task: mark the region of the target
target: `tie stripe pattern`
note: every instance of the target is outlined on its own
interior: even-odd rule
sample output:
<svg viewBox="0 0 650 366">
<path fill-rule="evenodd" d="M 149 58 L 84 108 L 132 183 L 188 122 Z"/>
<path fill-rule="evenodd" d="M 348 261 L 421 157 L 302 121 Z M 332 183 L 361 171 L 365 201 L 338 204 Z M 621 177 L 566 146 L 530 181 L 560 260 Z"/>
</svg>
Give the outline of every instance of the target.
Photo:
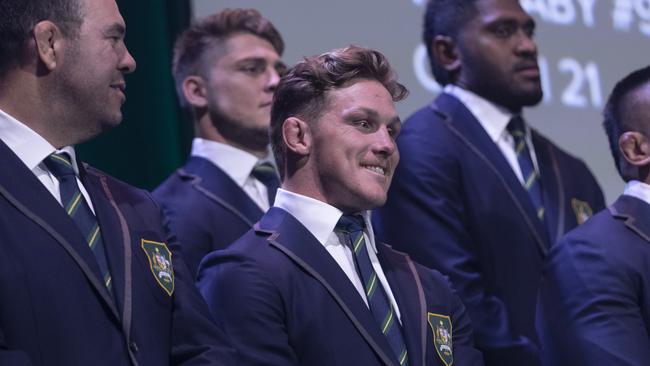
<svg viewBox="0 0 650 366">
<path fill-rule="evenodd" d="M 76 224 L 86 239 L 87 244 L 94 255 L 99 266 L 104 284 L 111 296 L 113 292 L 112 285 L 112 280 L 109 269 L 106 256 L 100 228 L 97 221 L 88 204 L 82 194 L 77 183 L 76 176 L 71 160 L 67 153 L 54 154 L 48 156 L 44 161 L 50 172 L 56 176 L 59 182 L 61 201 L 66 211 Z"/>
<path fill-rule="evenodd" d="M 268 201 L 270 206 L 273 205 L 276 192 L 280 184 L 279 176 L 276 170 L 272 164 L 268 162 L 263 162 L 256 165 L 251 173 L 252 176 L 261 182 L 265 185 L 267 189 Z"/>
<path fill-rule="evenodd" d="M 386 337 L 394 353 L 398 359 L 400 365 L 408 365 L 408 355 L 405 344 L 400 325 L 396 318 L 395 310 L 389 300 L 387 295 L 382 286 L 372 265 L 368 252 L 369 249 L 365 242 L 363 233 L 365 226 L 363 218 L 358 215 L 343 215 L 337 224 L 336 230 L 342 233 L 348 237 L 354 256 L 357 270 L 364 285 L 366 297 L 372 314 L 379 326 L 381 331 Z"/>
<path fill-rule="evenodd" d="M 544 209 L 540 176 L 533 164 L 530 152 L 527 146 L 524 122 L 521 116 L 514 116 L 510 121 L 507 127 L 508 131 L 512 135 L 515 145 L 515 150 L 520 168 L 522 174 L 524 178 L 524 187 L 527 191 L 535 209 L 539 219 L 544 221 Z"/>
</svg>

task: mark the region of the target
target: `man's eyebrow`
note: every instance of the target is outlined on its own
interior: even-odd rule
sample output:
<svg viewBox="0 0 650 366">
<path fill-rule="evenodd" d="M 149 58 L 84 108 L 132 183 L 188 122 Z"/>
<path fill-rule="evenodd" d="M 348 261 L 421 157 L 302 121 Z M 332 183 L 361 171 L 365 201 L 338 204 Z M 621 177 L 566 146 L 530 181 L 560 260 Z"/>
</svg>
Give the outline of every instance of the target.
<svg viewBox="0 0 650 366">
<path fill-rule="evenodd" d="M 370 108 L 362 107 L 358 107 L 345 111 L 344 116 L 352 118 L 364 116 L 370 118 L 379 118 L 380 114 L 375 110 Z M 395 116 L 389 120 L 389 124 L 397 123 L 401 124 L 401 120 L 399 116 Z"/>
<path fill-rule="evenodd" d="M 378 113 L 374 110 L 369 108 L 363 107 L 355 107 L 345 111 L 345 116 L 358 117 L 362 116 L 374 117 L 378 116 Z"/>
<path fill-rule="evenodd" d="M 126 31 L 126 29 L 124 25 L 119 23 L 114 23 L 106 29 L 106 33 L 116 34 L 121 36 L 125 35 Z"/>
<path fill-rule="evenodd" d="M 265 63 L 267 62 L 265 58 L 261 57 L 253 56 L 249 57 L 246 57 L 241 59 L 236 62 L 239 63 L 248 63 L 252 62 L 257 63 Z"/>
</svg>

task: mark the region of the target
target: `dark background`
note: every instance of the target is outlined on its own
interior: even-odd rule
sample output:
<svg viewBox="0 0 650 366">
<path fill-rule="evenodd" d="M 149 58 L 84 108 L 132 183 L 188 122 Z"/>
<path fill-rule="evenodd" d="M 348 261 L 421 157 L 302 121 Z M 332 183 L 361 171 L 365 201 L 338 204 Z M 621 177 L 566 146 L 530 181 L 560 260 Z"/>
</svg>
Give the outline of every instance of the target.
<svg viewBox="0 0 650 366">
<path fill-rule="evenodd" d="M 78 146 L 76 150 L 83 160 L 100 169 L 116 177 L 136 186 L 147 189 L 153 189 L 176 168 L 182 164 L 189 151 L 192 134 L 191 121 L 188 116 L 179 109 L 174 89 L 173 79 L 171 75 L 171 58 L 173 43 L 178 33 L 188 26 L 191 16 L 189 1 L 179 0 L 118 0 L 117 2 L 127 26 L 126 43 L 129 50 L 137 62 L 137 68 L 134 73 L 127 75 L 127 100 L 123 108 L 124 118 L 120 126 L 84 144 Z"/>
</svg>

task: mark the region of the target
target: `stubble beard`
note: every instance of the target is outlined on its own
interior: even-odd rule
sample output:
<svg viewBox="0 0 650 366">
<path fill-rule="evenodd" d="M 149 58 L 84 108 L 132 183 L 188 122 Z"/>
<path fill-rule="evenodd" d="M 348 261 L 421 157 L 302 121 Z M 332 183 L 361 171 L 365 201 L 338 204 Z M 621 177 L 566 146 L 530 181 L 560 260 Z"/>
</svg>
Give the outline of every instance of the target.
<svg viewBox="0 0 650 366">
<path fill-rule="evenodd" d="M 56 75 L 52 89 L 54 112 L 52 124 L 66 145 L 72 145 L 87 141 L 113 126 L 118 125 L 121 121 L 121 110 L 117 116 L 105 116 L 105 108 L 109 101 L 106 95 L 102 94 L 101 90 L 93 86 L 93 80 L 86 75 L 81 74 L 76 65 L 72 65 L 69 61 Z M 77 59 L 80 51 L 75 43 L 66 50 L 68 59 Z"/>
<path fill-rule="evenodd" d="M 234 145 L 250 151 L 265 151 L 269 143 L 269 128 L 263 128 L 248 127 L 241 121 L 236 120 L 227 116 L 216 108 L 210 109 L 210 115 L 213 125 L 217 129 L 224 139 Z"/>
</svg>

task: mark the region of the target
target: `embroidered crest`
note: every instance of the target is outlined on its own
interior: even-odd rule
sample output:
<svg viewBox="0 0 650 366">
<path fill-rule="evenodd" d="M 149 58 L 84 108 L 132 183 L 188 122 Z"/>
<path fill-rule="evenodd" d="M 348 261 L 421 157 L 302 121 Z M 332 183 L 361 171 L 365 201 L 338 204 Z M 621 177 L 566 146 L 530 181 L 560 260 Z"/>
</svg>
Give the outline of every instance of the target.
<svg viewBox="0 0 650 366">
<path fill-rule="evenodd" d="M 162 243 L 141 239 L 141 246 L 148 258 L 151 271 L 159 285 L 171 296 L 174 290 L 174 274 L 171 260 L 172 254 L 164 243 Z"/>
<path fill-rule="evenodd" d="M 446 366 L 450 366 L 453 365 L 452 327 L 452 324 L 449 316 L 432 313 L 428 312 L 428 321 L 433 333 L 433 340 L 436 351 L 440 358 Z"/>
<path fill-rule="evenodd" d="M 586 221 L 593 215 L 593 211 L 587 202 L 572 198 L 571 203 L 578 225 L 582 224 Z"/>
</svg>

